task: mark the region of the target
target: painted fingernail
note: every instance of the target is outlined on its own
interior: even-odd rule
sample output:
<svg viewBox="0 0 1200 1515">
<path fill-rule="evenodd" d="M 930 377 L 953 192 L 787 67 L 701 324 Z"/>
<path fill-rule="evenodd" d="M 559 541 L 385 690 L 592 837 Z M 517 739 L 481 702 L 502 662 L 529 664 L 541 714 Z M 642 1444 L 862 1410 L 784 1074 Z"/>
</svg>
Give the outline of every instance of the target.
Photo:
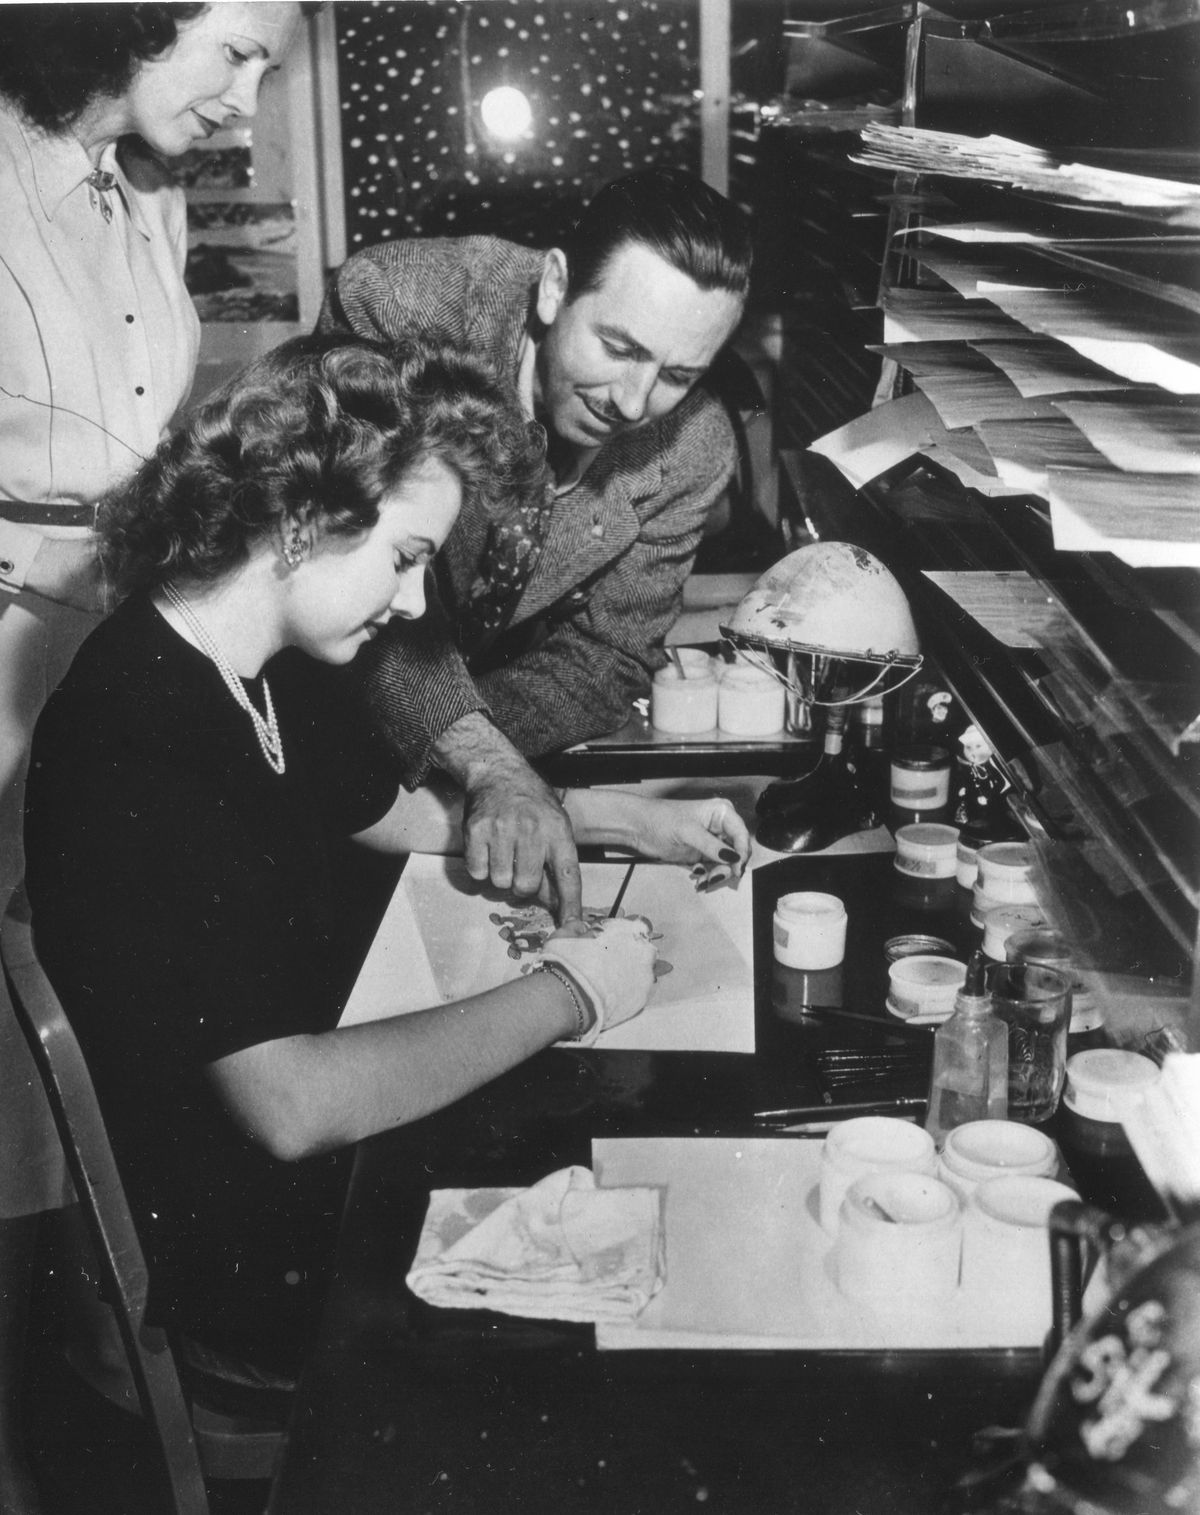
<svg viewBox="0 0 1200 1515">
<path fill-rule="evenodd" d="M 734 850 L 727 848 L 722 848 L 718 854 L 721 861 L 728 863 L 735 863 L 740 861 L 740 855 Z"/>
</svg>

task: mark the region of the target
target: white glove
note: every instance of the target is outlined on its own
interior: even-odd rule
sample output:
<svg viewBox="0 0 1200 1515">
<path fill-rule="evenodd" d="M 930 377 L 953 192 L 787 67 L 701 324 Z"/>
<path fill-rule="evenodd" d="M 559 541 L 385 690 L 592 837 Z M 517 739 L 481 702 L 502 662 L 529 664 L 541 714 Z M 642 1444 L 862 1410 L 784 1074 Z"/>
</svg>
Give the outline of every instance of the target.
<svg viewBox="0 0 1200 1515">
<path fill-rule="evenodd" d="M 583 1045 L 592 1045 L 602 1031 L 634 1017 L 644 1008 L 654 983 L 655 945 L 649 940 L 648 925 L 642 920 L 612 917 L 601 922 L 586 935 L 554 934 L 542 955 L 542 963 L 552 964 L 567 975 L 594 1020 L 588 1032 L 576 1039 Z"/>
</svg>

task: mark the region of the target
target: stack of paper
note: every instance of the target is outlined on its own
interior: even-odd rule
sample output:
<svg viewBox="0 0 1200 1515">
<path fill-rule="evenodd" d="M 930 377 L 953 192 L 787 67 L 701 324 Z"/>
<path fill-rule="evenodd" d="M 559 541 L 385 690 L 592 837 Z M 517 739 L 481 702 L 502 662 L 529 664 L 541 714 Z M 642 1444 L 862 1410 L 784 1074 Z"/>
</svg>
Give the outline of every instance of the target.
<svg viewBox="0 0 1200 1515">
<path fill-rule="evenodd" d="M 863 150 L 853 161 L 898 172 L 929 173 L 995 182 L 1058 199 L 1156 215 L 1171 225 L 1200 227 L 1200 185 L 1060 160 L 1045 150 L 995 135 L 982 138 L 921 128 L 872 124 L 863 128 Z"/>
</svg>

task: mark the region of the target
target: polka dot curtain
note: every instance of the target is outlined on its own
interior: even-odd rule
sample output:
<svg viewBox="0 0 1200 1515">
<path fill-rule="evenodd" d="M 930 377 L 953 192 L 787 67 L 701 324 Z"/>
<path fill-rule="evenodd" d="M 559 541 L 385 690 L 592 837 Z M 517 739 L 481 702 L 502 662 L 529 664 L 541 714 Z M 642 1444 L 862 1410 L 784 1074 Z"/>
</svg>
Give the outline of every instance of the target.
<svg viewBox="0 0 1200 1515">
<path fill-rule="evenodd" d="M 395 237 L 495 233 L 532 245 L 548 245 L 558 238 L 597 187 L 624 171 L 656 163 L 698 169 L 698 0 L 400 0 L 396 3 L 343 3 L 335 5 L 346 195 L 346 239 L 350 250 Z M 497 89 L 521 90 L 531 118 L 507 137 L 485 125 L 484 101 Z"/>
</svg>

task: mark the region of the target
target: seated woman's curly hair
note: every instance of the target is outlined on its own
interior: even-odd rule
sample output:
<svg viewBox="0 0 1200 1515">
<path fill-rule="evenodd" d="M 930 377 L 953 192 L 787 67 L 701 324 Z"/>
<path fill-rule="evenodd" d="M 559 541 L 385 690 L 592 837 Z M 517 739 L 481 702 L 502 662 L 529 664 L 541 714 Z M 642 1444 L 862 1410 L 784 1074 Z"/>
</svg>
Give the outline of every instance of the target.
<svg viewBox="0 0 1200 1515">
<path fill-rule="evenodd" d="M 101 559 L 110 584 L 119 595 L 156 588 L 169 579 L 213 581 L 245 561 L 253 544 L 280 532 L 288 520 L 311 524 L 317 534 L 352 535 L 376 524 L 381 499 L 429 458 L 443 462 L 461 481 L 464 499 L 497 519 L 545 488 L 543 430 L 525 419 L 516 398 L 480 359 L 432 338 L 393 345 L 339 334 L 294 338 L 250 365 L 199 408 L 184 428 L 162 443 L 131 482 L 102 503 L 97 526 Z"/>
</svg>

